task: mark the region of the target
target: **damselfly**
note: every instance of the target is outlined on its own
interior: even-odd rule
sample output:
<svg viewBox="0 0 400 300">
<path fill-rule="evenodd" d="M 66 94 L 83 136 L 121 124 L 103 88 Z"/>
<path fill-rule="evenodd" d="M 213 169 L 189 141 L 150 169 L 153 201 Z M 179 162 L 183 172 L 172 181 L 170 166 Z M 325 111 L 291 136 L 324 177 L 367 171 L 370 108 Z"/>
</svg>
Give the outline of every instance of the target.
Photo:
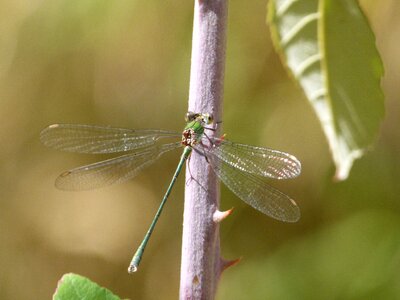
<svg viewBox="0 0 400 300">
<path fill-rule="evenodd" d="M 57 124 L 49 126 L 41 132 L 40 138 L 45 145 L 56 149 L 73 152 L 98 154 L 130 152 L 125 155 L 69 170 L 61 174 L 56 180 L 56 187 L 63 190 L 87 190 L 125 181 L 132 178 L 145 168 L 150 165 L 166 152 L 183 147 L 183 152 L 173 177 L 147 233 L 135 254 L 128 269 L 129 274 L 135 272 L 141 260 L 145 248 L 157 222 L 174 184 L 184 164 L 194 150 L 205 158 L 221 181 L 243 201 L 265 214 L 281 221 L 294 222 L 298 220 L 300 216 L 299 208 L 291 198 L 283 193 L 267 184 L 262 178 L 286 179 L 293 178 L 299 175 L 301 171 L 301 165 L 297 158 L 287 153 L 271 149 L 240 144 L 229 141 L 223 138 L 211 138 L 205 132 L 208 125 L 214 122 L 210 114 L 189 112 L 186 117 L 186 125 L 182 133 L 171 131 L 146 129 L 138 130 L 86 125 Z M 164 142 L 172 139 L 181 139 L 174 142 Z"/>
</svg>

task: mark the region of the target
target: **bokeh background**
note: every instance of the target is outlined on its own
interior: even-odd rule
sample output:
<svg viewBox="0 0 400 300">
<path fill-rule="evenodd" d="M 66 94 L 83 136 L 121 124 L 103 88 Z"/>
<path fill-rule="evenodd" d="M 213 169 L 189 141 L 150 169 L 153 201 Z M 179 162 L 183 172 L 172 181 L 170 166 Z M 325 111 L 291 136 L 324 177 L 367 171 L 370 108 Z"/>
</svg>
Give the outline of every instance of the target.
<svg viewBox="0 0 400 300">
<path fill-rule="evenodd" d="M 184 178 L 180 178 L 152 238 L 138 273 L 128 276 L 126 269 L 132 255 L 142 238 L 174 171 L 180 154 L 169 154 L 129 183 L 88 192 L 63 192 L 54 188 L 54 180 L 58 174 L 67 169 L 96 161 L 101 157 L 58 152 L 44 147 L 39 143 L 39 131 L 51 123 L 75 123 L 109 125 L 132 128 L 159 128 L 179 130 L 183 127 L 188 95 L 193 9 L 193 1 L 25 0 L 18 1 L 2 0 L 0 7 L 0 299 L 50 299 L 61 276 L 69 272 L 81 274 L 110 289 L 122 298 L 141 299 L 174 299 L 178 298 L 182 223 Z M 303 216 L 297 224 L 282 223 L 271 219 L 247 206 L 224 187 L 222 191 L 222 209 L 235 208 L 234 214 L 221 224 L 222 254 L 229 259 L 242 257 L 241 263 L 222 274 L 217 299 L 400 299 L 400 111 L 400 2 L 395 0 L 378 1 L 364 0 L 360 1 L 373 27 L 386 70 L 383 86 L 386 97 L 386 115 L 375 145 L 368 154 L 356 162 L 348 180 L 339 184 L 332 181 L 334 170 L 327 144 L 313 111 L 299 88 L 290 80 L 272 47 L 266 22 L 266 1 L 230 1 L 223 127 L 230 140 L 271 147 L 292 153 L 302 161 L 304 171 L 298 179 L 273 184 L 297 200 Z"/>
</svg>

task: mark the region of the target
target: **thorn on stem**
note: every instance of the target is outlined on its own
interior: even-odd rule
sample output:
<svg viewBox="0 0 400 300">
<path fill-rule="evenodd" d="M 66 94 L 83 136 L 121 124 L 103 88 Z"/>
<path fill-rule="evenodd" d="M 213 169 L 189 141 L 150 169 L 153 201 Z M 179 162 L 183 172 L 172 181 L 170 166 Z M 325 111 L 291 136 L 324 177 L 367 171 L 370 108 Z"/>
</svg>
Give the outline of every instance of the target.
<svg viewBox="0 0 400 300">
<path fill-rule="evenodd" d="M 228 268 L 237 264 L 241 261 L 242 257 L 239 257 L 239 258 L 232 260 L 226 260 L 221 258 L 221 273 L 227 269 Z"/>
<path fill-rule="evenodd" d="M 234 208 L 232 208 L 230 209 L 225 211 L 221 211 L 217 210 L 215 211 L 213 216 L 213 220 L 215 223 L 219 223 L 227 217 L 233 212 Z"/>
</svg>

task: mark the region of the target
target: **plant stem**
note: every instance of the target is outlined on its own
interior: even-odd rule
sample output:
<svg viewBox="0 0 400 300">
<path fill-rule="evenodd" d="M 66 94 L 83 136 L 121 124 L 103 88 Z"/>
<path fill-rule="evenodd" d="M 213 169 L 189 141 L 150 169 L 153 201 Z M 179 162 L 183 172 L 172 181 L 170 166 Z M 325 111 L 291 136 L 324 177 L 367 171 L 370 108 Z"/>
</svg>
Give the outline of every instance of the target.
<svg viewBox="0 0 400 300">
<path fill-rule="evenodd" d="M 180 299 L 214 299 L 217 285 L 222 267 L 220 255 L 219 230 L 218 222 L 213 220 L 213 216 L 217 212 L 219 204 L 219 184 L 217 178 L 203 157 L 199 155 L 194 151 L 187 165 L 186 176 L 185 202 L 182 245 Z M 227 0 L 195 0 L 190 87 L 189 102 L 189 111 L 201 113 L 211 113 L 216 121 L 221 121 L 222 111 L 223 88 L 226 39 Z M 219 130 L 214 132 L 206 131 L 208 136 L 219 135 Z"/>
</svg>

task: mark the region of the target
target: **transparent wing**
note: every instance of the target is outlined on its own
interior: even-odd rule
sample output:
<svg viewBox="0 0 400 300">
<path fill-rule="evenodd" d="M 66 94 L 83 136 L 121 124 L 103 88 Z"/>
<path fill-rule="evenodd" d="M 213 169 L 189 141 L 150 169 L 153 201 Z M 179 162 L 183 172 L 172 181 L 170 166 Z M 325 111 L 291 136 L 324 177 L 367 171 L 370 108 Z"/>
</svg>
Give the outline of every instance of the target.
<svg viewBox="0 0 400 300">
<path fill-rule="evenodd" d="M 301 171 L 301 163 L 296 157 L 287 153 L 267 148 L 258 147 L 231 142 L 227 140 L 213 139 L 213 144 L 208 151 L 210 153 L 214 156 L 235 168 L 246 172 L 266 177 L 277 179 L 286 179 L 293 178 L 299 175 Z"/>
<path fill-rule="evenodd" d="M 254 208 L 271 217 L 282 221 L 291 222 L 296 222 L 300 217 L 300 211 L 295 201 L 285 194 L 270 186 L 260 177 L 246 171 L 237 168 L 224 160 L 205 147 L 200 145 L 196 146 L 196 150 L 206 156 L 208 161 L 217 175 L 224 184 L 242 200 Z"/>
<path fill-rule="evenodd" d="M 155 130 L 137 130 L 97 126 L 87 125 L 61 124 L 53 124 L 41 131 L 40 138 L 43 144 L 49 147 L 64 151 L 84 153 L 109 153 L 122 152 L 141 148 L 153 145 L 159 138 L 174 137 L 181 137 L 180 133 L 171 131 Z"/>
<path fill-rule="evenodd" d="M 181 147 L 181 142 L 175 142 L 177 143 L 166 144 L 159 146 L 151 146 L 141 151 L 125 155 L 88 165 L 69 170 L 63 173 L 57 178 L 55 183 L 56 187 L 62 190 L 88 190 L 126 181 L 134 177 L 142 170 L 153 163 L 156 160 L 163 154 L 171 150 Z"/>
</svg>

